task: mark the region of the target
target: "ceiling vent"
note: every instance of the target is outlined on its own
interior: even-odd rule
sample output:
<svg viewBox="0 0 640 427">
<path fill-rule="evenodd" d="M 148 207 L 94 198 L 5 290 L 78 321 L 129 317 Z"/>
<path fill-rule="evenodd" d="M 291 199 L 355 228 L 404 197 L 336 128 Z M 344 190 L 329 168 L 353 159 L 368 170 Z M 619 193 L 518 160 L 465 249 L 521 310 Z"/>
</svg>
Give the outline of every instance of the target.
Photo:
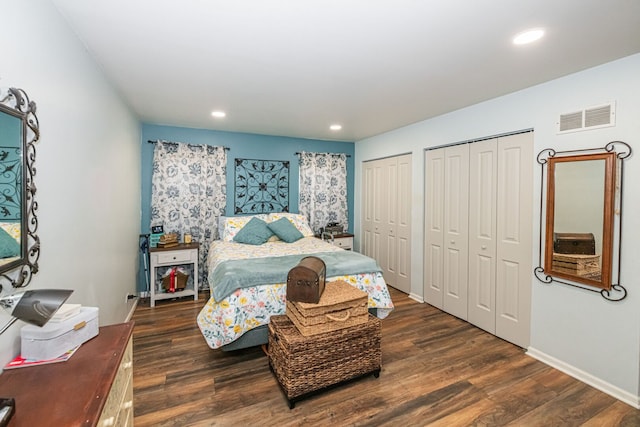
<svg viewBox="0 0 640 427">
<path fill-rule="evenodd" d="M 607 127 L 615 125 L 615 102 L 610 103 L 587 108 L 583 110 L 561 114 L 558 123 L 558 133 L 565 133 Z"/>
</svg>

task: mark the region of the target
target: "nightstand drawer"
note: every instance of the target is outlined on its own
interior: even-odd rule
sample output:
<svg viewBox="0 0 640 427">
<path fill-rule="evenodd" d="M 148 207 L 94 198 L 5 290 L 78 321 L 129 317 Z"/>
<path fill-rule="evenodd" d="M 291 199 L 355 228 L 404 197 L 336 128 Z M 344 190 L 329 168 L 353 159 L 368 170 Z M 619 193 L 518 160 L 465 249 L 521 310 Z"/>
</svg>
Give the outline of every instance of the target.
<svg viewBox="0 0 640 427">
<path fill-rule="evenodd" d="M 157 253 L 157 263 L 160 264 L 167 264 L 165 263 L 173 264 L 192 261 L 192 251 L 188 250 L 184 250 L 180 251 L 173 251 L 161 253 Z"/>
<path fill-rule="evenodd" d="M 344 249 L 351 250 L 353 246 L 353 238 L 351 237 L 346 237 L 342 238 L 338 238 L 334 239 L 334 245 L 338 246 Z"/>
</svg>

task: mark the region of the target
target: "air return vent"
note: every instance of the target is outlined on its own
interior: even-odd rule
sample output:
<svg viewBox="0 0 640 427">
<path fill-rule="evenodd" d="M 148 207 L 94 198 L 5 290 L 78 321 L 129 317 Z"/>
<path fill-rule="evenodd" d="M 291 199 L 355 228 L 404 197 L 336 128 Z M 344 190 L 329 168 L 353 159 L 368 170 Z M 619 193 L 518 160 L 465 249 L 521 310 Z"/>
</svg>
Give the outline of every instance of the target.
<svg viewBox="0 0 640 427">
<path fill-rule="evenodd" d="M 615 102 L 610 103 L 587 108 L 583 110 L 561 114 L 558 123 L 558 133 L 564 133 L 613 126 L 615 125 Z"/>
</svg>

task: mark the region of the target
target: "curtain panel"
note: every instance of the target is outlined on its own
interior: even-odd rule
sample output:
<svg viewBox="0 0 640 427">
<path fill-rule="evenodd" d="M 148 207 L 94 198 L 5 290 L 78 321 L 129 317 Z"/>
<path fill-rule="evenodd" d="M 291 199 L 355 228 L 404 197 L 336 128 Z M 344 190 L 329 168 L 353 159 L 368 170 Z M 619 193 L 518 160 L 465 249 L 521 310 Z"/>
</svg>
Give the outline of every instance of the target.
<svg viewBox="0 0 640 427">
<path fill-rule="evenodd" d="M 313 230 L 317 232 L 320 228 L 332 222 L 337 222 L 344 226 L 345 232 L 348 228 L 347 179 L 346 154 L 300 152 L 299 212 L 307 216 Z"/>
<path fill-rule="evenodd" d="M 224 215 L 226 204 L 226 152 L 224 147 L 157 141 L 154 151 L 152 178 L 152 192 L 150 225 L 163 225 L 165 232 L 177 232 L 182 236 L 186 233 L 192 234 L 193 240 L 200 242 L 199 255 L 199 289 L 208 288 L 206 259 L 211 242 L 218 238 L 217 224 L 219 216 Z"/>
</svg>

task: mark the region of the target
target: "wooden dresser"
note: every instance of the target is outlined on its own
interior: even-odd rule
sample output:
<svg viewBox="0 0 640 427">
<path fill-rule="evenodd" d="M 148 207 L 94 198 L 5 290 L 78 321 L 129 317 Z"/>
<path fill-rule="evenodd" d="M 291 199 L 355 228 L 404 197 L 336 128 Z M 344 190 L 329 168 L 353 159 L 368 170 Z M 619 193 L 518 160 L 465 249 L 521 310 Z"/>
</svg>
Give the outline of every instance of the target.
<svg viewBox="0 0 640 427">
<path fill-rule="evenodd" d="M 8 426 L 37 426 L 41 425 L 58 426 L 133 426 L 132 347 L 133 322 L 121 324 L 101 327 L 98 336 L 83 344 L 67 362 L 8 370 L 0 374 L 0 397 L 14 397 L 16 406 L 15 412 Z"/>
</svg>

